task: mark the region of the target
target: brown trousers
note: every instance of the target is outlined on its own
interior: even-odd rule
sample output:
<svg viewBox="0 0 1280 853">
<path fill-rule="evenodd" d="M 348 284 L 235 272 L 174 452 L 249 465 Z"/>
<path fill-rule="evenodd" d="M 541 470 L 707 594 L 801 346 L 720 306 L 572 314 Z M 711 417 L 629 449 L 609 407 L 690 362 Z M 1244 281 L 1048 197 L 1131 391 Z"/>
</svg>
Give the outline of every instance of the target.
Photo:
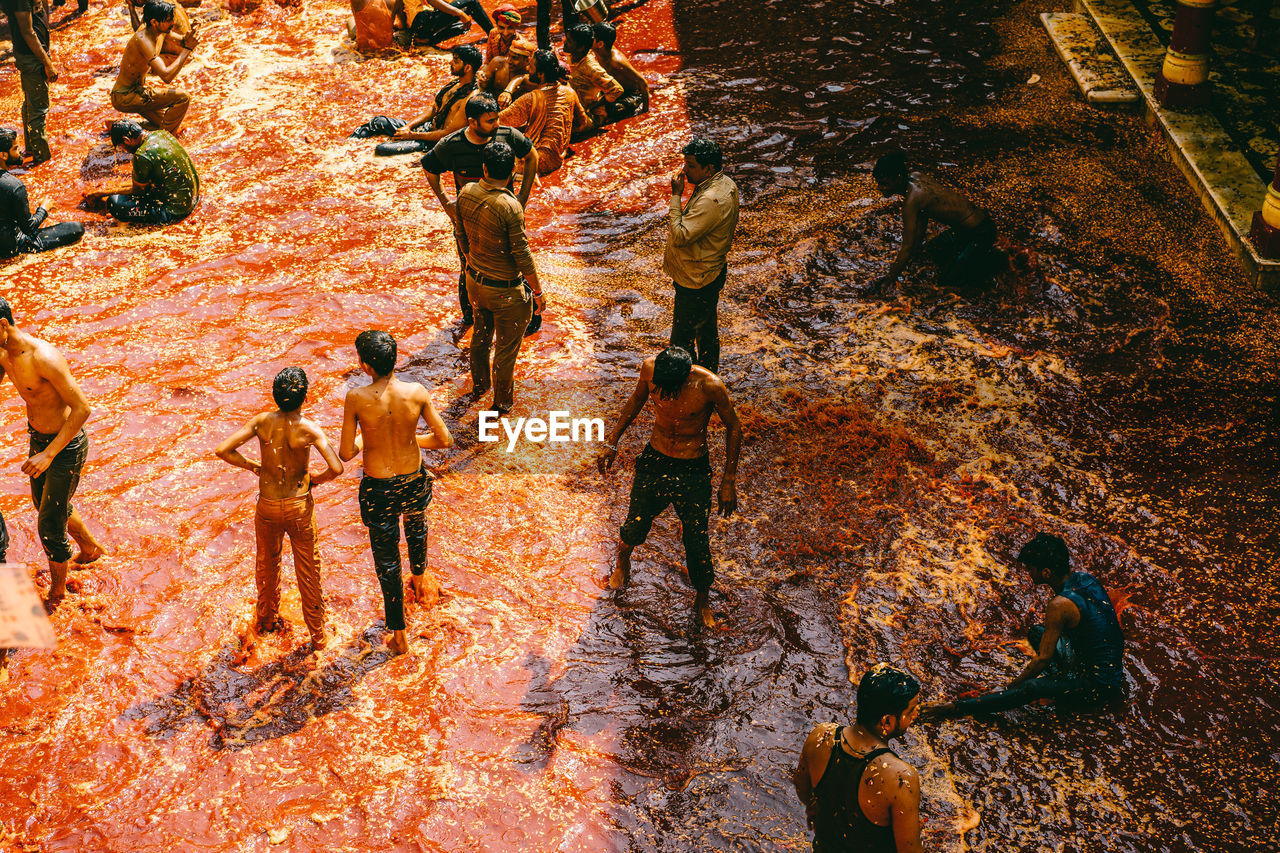
<svg viewBox="0 0 1280 853">
<path fill-rule="evenodd" d="M 317 530 L 312 495 L 277 500 L 259 498 L 255 518 L 257 547 L 256 580 L 257 590 L 256 623 L 259 628 L 267 628 L 276 619 L 279 605 L 283 536 L 288 533 L 293 554 L 295 569 L 305 623 L 313 639 L 319 639 L 323 633 L 324 606 L 320 583 L 320 559 L 316 549 Z"/>
<path fill-rule="evenodd" d="M 111 99 L 113 107 L 120 112 L 138 114 L 169 133 L 175 133 L 182 122 L 190 104 L 189 96 L 183 91 L 178 89 L 168 89 L 157 91 L 148 86 L 143 86 L 138 88 L 123 90 L 112 90 Z"/>
</svg>

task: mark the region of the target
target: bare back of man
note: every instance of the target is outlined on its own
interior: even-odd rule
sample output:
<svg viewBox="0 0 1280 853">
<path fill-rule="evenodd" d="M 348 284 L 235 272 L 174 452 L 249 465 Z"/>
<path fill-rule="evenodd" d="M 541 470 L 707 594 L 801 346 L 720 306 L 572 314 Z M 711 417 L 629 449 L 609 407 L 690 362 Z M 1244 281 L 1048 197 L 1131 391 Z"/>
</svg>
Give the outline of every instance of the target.
<svg viewBox="0 0 1280 853">
<path fill-rule="evenodd" d="M 276 411 L 263 413 L 255 417 L 249 425 L 260 446 L 261 462 L 257 467 L 260 496 L 272 500 L 281 500 L 305 495 L 314 484 L 308 469 L 311 447 L 317 447 L 328 462 L 329 446 L 318 425 L 295 412 L 285 413 Z"/>
<path fill-rule="evenodd" d="M 87 445 L 82 429 L 90 413 L 87 401 L 71 374 L 65 359 L 53 345 L 20 330 L 6 319 L 0 318 L 0 380 L 7 376 L 12 382 L 25 404 L 31 440 L 31 454 L 21 469 L 33 482 L 33 499 L 40 513 L 39 532 L 49 560 L 51 575 L 50 600 L 60 599 L 66 593 L 66 575 L 70 562 L 89 565 L 106 552 L 88 530 L 79 513 L 68 503 L 77 483 Z M 67 533 L 74 539 L 80 550 L 73 558 L 64 544 Z M 8 303 L 1 300 L 3 312 L 9 312 Z M 74 444 L 68 455 L 62 453 Z M 52 467 L 55 476 L 49 476 Z"/>
<path fill-rule="evenodd" d="M 912 214 L 921 215 L 948 226 L 963 228 L 976 226 L 986 214 L 961 194 L 942 185 L 927 173 L 916 171 L 909 174 L 909 186 L 904 205 L 904 218 Z"/>
<path fill-rule="evenodd" d="M 404 619 L 399 543 L 401 518 L 411 563 L 410 590 L 418 602 L 429 605 L 438 599 L 441 584 L 426 569 L 426 506 L 431 496 L 420 450 L 452 447 L 452 438 L 425 388 L 419 384 L 400 381 L 394 377 L 395 341 L 386 333 L 371 330 L 357 338 L 357 350 L 368 344 L 371 359 L 387 372 L 381 373 L 361 356 L 360 366 L 372 379 L 372 384 L 347 391 L 339 456 L 346 461 L 363 452 L 364 472 L 360 491 L 361 519 L 369 531 L 371 548 L 383 596 L 387 628 L 392 634 L 387 647 L 397 655 L 408 651 Z M 419 436 L 416 424 L 424 420 L 432 433 Z"/>
<path fill-rule="evenodd" d="M 606 52 L 596 54 L 606 72 L 612 76 L 622 85 L 627 93 L 639 93 L 642 98 L 641 111 L 648 111 L 649 91 L 647 82 L 625 55 L 615 47 Z"/>
</svg>

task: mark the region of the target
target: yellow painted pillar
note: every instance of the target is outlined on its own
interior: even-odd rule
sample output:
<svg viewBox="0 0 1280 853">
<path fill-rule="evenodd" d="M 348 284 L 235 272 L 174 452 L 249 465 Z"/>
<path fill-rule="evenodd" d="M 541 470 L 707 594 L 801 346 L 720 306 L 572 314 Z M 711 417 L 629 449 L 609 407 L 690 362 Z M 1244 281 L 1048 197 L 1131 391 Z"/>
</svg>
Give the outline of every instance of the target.
<svg viewBox="0 0 1280 853">
<path fill-rule="evenodd" d="M 1166 108 L 1172 109 L 1205 106 L 1210 98 L 1209 72 L 1211 27 L 1217 0 L 1177 0 L 1174 30 L 1161 70 L 1157 75 L 1154 88 L 1157 101 Z"/>
</svg>

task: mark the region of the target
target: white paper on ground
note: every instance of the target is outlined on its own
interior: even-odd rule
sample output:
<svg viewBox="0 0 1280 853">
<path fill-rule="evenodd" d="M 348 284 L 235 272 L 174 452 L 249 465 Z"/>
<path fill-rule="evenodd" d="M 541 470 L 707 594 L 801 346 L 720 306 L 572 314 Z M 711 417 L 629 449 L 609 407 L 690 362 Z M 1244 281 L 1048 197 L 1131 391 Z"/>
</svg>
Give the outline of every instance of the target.
<svg viewBox="0 0 1280 853">
<path fill-rule="evenodd" d="M 26 567 L 12 564 L 0 564 L 0 648 L 53 648 L 56 643 L 54 631 L 38 594 Z"/>
</svg>

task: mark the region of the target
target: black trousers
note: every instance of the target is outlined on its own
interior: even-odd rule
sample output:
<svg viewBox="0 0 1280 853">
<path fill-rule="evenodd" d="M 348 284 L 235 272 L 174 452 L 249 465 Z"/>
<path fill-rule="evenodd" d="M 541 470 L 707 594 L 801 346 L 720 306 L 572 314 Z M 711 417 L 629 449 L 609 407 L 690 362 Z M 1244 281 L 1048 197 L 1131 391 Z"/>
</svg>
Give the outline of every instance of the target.
<svg viewBox="0 0 1280 853">
<path fill-rule="evenodd" d="M 157 200 L 133 194 L 115 194 L 107 197 L 106 204 L 108 212 L 119 221 L 143 224 L 169 224 L 178 221 L 186 217 L 173 215 Z"/>
<path fill-rule="evenodd" d="M 550 33 L 552 0 L 537 0 L 537 13 L 536 36 L 539 49 L 551 49 Z M 563 27 L 565 31 L 579 22 L 579 17 L 574 7 L 573 0 L 561 0 L 563 21 Z"/>
<path fill-rule="evenodd" d="M 708 455 L 690 459 L 679 459 L 667 456 L 647 444 L 635 462 L 635 476 L 630 495 L 627 517 L 620 531 L 621 542 L 634 548 L 646 540 L 655 519 L 669 506 L 673 506 L 682 525 L 682 538 L 686 553 L 686 564 L 692 585 L 699 591 L 708 591 L 714 581 L 714 570 L 709 539 L 708 526 L 712 503 L 711 469 Z"/>
<path fill-rule="evenodd" d="M 719 297 L 727 276 L 726 266 L 715 280 L 701 288 L 693 289 L 676 284 L 670 345 L 684 348 L 693 356 L 695 363 L 714 373 L 718 373 L 720 350 L 717 309 Z"/>
<path fill-rule="evenodd" d="M 405 629 L 404 602 L 399 544 L 402 518 L 404 535 L 409 555 L 411 574 L 419 575 L 425 574 L 427 559 L 427 523 L 425 513 L 431 498 L 432 481 L 423 468 L 416 473 L 386 478 L 362 477 L 359 490 L 359 502 L 362 521 L 367 528 L 376 571 L 383 597 L 386 629 L 393 631 Z"/>
<path fill-rule="evenodd" d="M 1028 680 L 1014 687 L 980 696 L 956 700 L 955 709 L 949 716 L 965 716 L 996 713 L 1027 705 L 1042 699 L 1050 699 L 1060 707 L 1081 710 L 1086 710 L 1124 701 L 1124 688 L 1103 686 L 1080 670 L 1075 652 L 1069 640 L 1064 635 L 1059 640 L 1048 669 L 1039 676 Z M 1037 650 L 1045 630 L 1043 625 L 1034 625 L 1028 633 L 1028 642 Z"/>
<path fill-rule="evenodd" d="M 25 253 L 38 253 L 73 244 L 79 241 L 84 236 L 84 226 L 76 222 L 65 222 L 38 229 L 33 237 L 15 228 L 10 248 L 6 251 L 0 245 L 0 256 L 12 256 Z"/>
<path fill-rule="evenodd" d="M 413 39 L 435 45 L 452 38 L 466 33 L 470 26 L 451 14 L 433 9 L 424 9 L 416 15 L 410 27 Z M 487 33 L 493 28 L 493 24 L 486 11 L 478 0 L 453 0 L 451 5 L 465 12 Z"/>
</svg>

